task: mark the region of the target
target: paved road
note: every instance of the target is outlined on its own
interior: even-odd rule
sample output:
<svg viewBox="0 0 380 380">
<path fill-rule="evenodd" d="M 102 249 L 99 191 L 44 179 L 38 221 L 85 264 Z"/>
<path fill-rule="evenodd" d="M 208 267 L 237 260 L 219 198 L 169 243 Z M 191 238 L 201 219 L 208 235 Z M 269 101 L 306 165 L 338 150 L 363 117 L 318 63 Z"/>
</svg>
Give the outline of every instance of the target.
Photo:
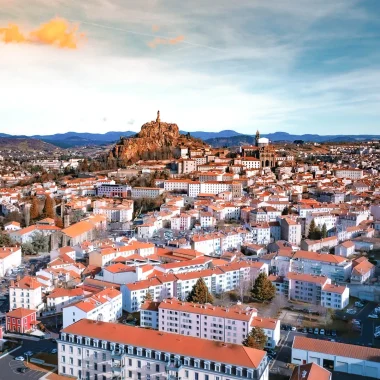
<svg viewBox="0 0 380 380">
<path fill-rule="evenodd" d="M 50 352 L 54 348 L 56 348 L 56 343 L 49 340 L 45 340 L 33 341 L 24 339 L 23 341 L 22 347 L 8 355 L 0 359 L 0 380 L 9 380 L 13 379 L 28 380 L 36 380 L 47 374 L 44 372 L 33 370 L 28 368 L 25 373 L 20 373 L 20 368 L 25 367 L 24 362 L 13 360 L 18 356 L 23 356 L 24 352 L 29 351 L 33 351 L 34 353 L 43 352 Z"/>
</svg>

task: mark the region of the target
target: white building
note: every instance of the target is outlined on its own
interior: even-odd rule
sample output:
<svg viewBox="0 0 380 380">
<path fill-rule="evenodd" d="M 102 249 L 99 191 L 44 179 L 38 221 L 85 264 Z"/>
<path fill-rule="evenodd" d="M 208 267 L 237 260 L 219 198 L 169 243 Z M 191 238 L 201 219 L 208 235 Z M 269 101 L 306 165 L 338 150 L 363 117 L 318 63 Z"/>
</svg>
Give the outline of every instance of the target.
<svg viewBox="0 0 380 380">
<path fill-rule="evenodd" d="M 292 272 L 316 275 L 322 274 L 330 278 L 334 281 L 345 281 L 350 278 L 352 267 L 352 263 L 348 259 L 339 256 L 308 251 L 298 250 L 293 256 L 291 260 L 291 270 Z"/>
<path fill-rule="evenodd" d="M 281 238 L 296 246 L 300 246 L 301 242 L 302 235 L 301 230 L 301 224 L 300 224 L 289 218 L 282 218 L 281 220 L 280 218 L 281 230 Z"/>
<path fill-rule="evenodd" d="M 9 288 L 9 306 L 10 310 L 21 308 L 37 310 L 38 311 L 42 309 L 44 305 L 42 301 L 42 286 L 36 277 L 26 276 L 17 282 L 11 281 L 11 284 Z"/>
<path fill-rule="evenodd" d="M 280 320 L 272 318 L 256 316 L 251 320 L 251 328 L 261 328 L 264 332 L 267 337 L 266 348 L 275 348 L 279 343 L 281 337 L 280 334 Z"/>
<path fill-rule="evenodd" d="M 132 189 L 130 185 L 115 184 L 114 181 L 110 181 L 114 183 L 107 184 L 103 184 L 97 187 L 97 195 L 100 197 L 113 197 L 126 198 Z"/>
<path fill-rule="evenodd" d="M 349 300 L 349 288 L 346 286 L 342 286 L 331 284 L 325 284 L 322 289 L 321 298 L 321 305 L 327 308 L 336 309 L 341 310 L 348 306 Z"/>
<path fill-rule="evenodd" d="M 140 198 L 154 198 L 152 199 L 159 197 L 164 191 L 165 190 L 160 188 L 140 187 L 133 187 L 131 191 L 131 195 L 133 199 Z"/>
<path fill-rule="evenodd" d="M 15 268 L 21 265 L 22 260 L 22 256 L 21 247 L 0 247 L 0 277 L 4 277 L 12 268 Z"/>
<path fill-rule="evenodd" d="M 348 178 L 354 180 L 363 178 L 363 171 L 362 169 L 348 168 L 339 168 L 341 169 L 336 169 L 334 172 L 335 177 L 340 178 Z"/>
<path fill-rule="evenodd" d="M 64 310 L 62 309 L 67 306 L 84 298 L 88 294 L 81 288 L 68 289 L 62 288 L 55 288 L 46 298 L 46 304 L 47 310 L 56 313 L 60 313 Z"/>
<path fill-rule="evenodd" d="M 380 350 L 375 348 L 347 344 L 318 339 L 314 339 L 301 336 L 295 336 L 292 347 L 291 363 L 297 365 L 309 363 L 314 363 L 324 367 L 327 366 L 334 371 L 348 374 L 365 376 L 380 379 L 380 363 L 378 359 L 380 355 Z"/>
<path fill-rule="evenodd" d="M 335 247 L 334 254 L 338 256 L 341 256 L 346 258 L 353 255 L 355 252 L 355 244 L 351 241 L 345 241 Z"/>
<path fill-rule="evenodd" d="M 81 379 L 110 379 L 115 377 L 145 380 L 166 379 L 213 379 L 217 380 L 236 379 L 268 380 L 269 367 L 266 352 L 238 345 L 219 342 L 215 342 L 204 339 L 140 328 L 119 324 L 99 322 L 84 319 L 62 330 L 58 342 L 58 374 Z"/>
<path fill-rule="evenodd" d="M 81 300 L 76 303 L 63 308 L 63 328 L 64 328 L 82 319 L 88 319 L 96 321 L 109 322 L 115 321 L 122 316 L 122 293 L 113 288 L 107 288 L 91 297 Z"/>
</svg>

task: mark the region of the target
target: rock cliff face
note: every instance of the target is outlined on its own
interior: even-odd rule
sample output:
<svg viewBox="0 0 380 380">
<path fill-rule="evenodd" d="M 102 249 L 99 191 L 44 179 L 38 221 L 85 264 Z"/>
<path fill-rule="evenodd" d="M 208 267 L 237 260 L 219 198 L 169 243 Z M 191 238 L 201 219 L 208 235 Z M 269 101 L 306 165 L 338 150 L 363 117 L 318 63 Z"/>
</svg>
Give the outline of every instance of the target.
<svg viewBox="0 0 380 380">
<path fill-rule="evenodd" d="M 116 160 L 120 163 L 129 163 L 137 161 L 140 159 L 168 159 L 173 157 L 175 148 L 180 147 L 187 147 L 195 149 L 209 147 L 203 141 L 194 138 L 188 135 L 181 135 L 177 124 L 161 122 L 159 112 L 158 112 L 156 121 L 147 122 L 141 127 L 141 131 L 132 137 L 121 137 L 119 141 L 108 154 L 108 160 Z"/>
</svg>

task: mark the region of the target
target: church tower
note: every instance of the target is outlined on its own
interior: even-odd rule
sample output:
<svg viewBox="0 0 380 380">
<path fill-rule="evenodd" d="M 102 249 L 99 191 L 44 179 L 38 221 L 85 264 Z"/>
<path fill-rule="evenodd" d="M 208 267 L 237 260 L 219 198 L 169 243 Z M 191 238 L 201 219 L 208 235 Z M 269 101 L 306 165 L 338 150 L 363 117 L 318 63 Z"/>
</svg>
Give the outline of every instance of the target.
<svg viewBox="0 0 380 380">
<path fill-rule="evenodd" d="M 258 130 L 257 129 L 255 140 L 255 145 L 258 146 L 260 137 L 260 134 Z"/>
</svg>

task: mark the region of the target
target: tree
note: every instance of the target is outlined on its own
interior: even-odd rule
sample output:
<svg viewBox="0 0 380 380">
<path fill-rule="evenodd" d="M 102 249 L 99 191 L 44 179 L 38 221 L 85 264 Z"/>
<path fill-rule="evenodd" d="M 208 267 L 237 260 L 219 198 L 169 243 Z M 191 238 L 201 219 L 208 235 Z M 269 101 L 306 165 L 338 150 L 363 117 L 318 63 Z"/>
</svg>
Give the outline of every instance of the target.
<svg viewBox="0 0 380 380">
<path fill-rule="evenodd" d="M 289 214 L 289 208 L 287 207 L 285 207 L 282 212 L 282 216 L 283 214 L 284 216 Z"/>
<path fill-rule="evenodd" d="M 251 291 L 252 297 L 257 300 L 262 302 L 265 301 L 271 301 L 276 295 L 276 288 L 268 278 L 265 272 L 261 272 L 256 279 Z"/>
<path fill-rule="evenodd" d="M 150 291 L 149 290 L 143 298 L 143 302 L 148 301 L 153 301 L 153 297 Z"/>
<path fill-rule="evenodd" d="M 12 239 L 11 239 L 9 235 L 3 232 L 1 232 L 0 235 L 0 246 L 3 247 L 9 247 L 13 245 Z"/>
<path fill-rule="evenodd" d="M 323 239 L 327 237 L 327 227 L 325 223 L 324 223 L 322 227 L 321 234 L 321 238 L 323 238 Z"/>
<path fill-rule="evenodd" d="M 32 200 L 32 202 L 30 210 L 30 219 L 33 220 L 37 219 L 38 218 L 40 214 L 39 207 L 39 203 L 37 198 L 35 197 L 33 197 Z"/>
<path fill-rule="evenodd" d="M 36 253 L 34 249 L 33 244 L 29 242 L 28 242 L 21 245 L 22 253 L 22 254 L 27 255 L 35 255 Z"/>
<path fill-rule="evenodd" d="M 54 203 L 52 199 L 48 194 L 45 199 L 45 201 L 43 211 L 44 216 L 48 218 L 54 219 L 55 215 L 54 207 Z"/>
<path fill-rule="evenodd" d="M 209 303 L 213 303 L 214 299 L 212 295 L 210 294 L 206 284 L 203 278 L 199 278 L 196 283 L 193 287 L 187 298 L 188 303 L 189 302 L 193 302 L 202 304 Z"/>
<path fill-rule="evenodd" d="M 309 227 L 309 231 L 308 238 L 310 239 L 314 239 L 316 226 L 315 221 L 313 218 L 312 220 Z"/>
<path fill-rule="evenodd" d="M 49 250 L 49 237 L 40 232 L 35 232 L 33 235 L 31 243 L 36 253 L 43 252 L 48 252 Z"/>
<path fill-rule="evenodd" d="M 267 341 L 267 337 L 263 330 L 264 329 L 253 327 L 247 337 L 243 340 L 242 345 L 246 347 L 254 348 L 256 349 L 263 350 Z"/>
</svg>

